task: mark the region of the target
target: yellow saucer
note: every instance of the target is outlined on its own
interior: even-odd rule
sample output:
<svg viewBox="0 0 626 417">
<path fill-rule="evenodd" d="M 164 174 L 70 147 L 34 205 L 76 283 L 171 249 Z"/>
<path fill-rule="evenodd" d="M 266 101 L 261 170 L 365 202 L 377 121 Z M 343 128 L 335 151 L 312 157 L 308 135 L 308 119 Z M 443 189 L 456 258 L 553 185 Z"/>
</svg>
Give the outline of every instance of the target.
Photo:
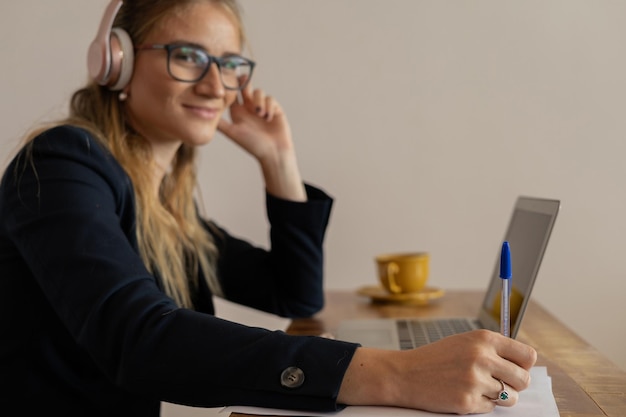
<svg viewBox="0 0 626 417">
<path fill-rule="evenodd" d="M 443 296 L 445 292 L 444 290 L 438 288 L 426 287 L 419 292 L 395 294 L 390 294 L 383 288 L 379 286 L 366 286 L 359 289 L 357 292 L 360 295 L 368 297 L 373 301 L 378 302 L 393 303 L 417 305 L 427 305 L 429 301 L 437 299 Z"/>
</svg>

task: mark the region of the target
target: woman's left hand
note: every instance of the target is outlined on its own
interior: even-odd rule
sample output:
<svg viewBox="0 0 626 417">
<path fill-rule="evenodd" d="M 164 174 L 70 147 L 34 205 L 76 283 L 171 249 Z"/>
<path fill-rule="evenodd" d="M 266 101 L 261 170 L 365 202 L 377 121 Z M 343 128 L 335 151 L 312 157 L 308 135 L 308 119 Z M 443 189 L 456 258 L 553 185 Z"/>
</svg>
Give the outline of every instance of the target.
<svg viewBox="0 0 626 417">
<path fill-rule="evenodd" d="M 242 102 L 234 102 L 230 108 L 231 122 L 221 119 L 217 129 L 228 137 L 258 160 L 263 172 L 267 191 L 277 197 L 295 201 L 306 201 L 306 195 L 297 163 L 295 151 L 293 144 L 291 130 L 286 116 L 280 104 L 273 98 L 260 89 L 254 89 L 248 84 L 245 89 L 241 91 Z"/>
<path fill-rule="evenodd" d="M 242 102 L 235 101 L 230 108 L 231 122 L 222 119 L 218 126 L 219 130 L 262 163 L 264 159 L 280 156 L 276 154 L 294 152 L 290 127 L 287 119 L 280 105 L 273 97 L 268 95 L 261 89 L 253 90 L 249 83 L 241 93 Z"/>
</svg>

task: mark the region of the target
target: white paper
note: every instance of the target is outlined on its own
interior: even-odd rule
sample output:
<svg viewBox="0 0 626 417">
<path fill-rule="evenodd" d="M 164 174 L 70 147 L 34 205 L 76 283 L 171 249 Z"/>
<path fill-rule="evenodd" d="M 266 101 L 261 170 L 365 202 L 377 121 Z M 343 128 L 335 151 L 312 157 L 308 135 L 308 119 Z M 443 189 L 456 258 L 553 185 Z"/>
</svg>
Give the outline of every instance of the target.
<svg viewBox="0 0 626 417">
<path fill-rule="evenodd" d="M 175 404 L 165 402 L 161 402 L 161 417 L 228 417 L 228 414 L 221 413 L 224 409 L 224 407 L 210 408 L 201 408 L 191 407 Z"/>
<path fill-rule="evenodd" d="M 215 315 L 221 318 L 253 327 L 258 327 L 273 330 L 286 330 L 292 321 L 289 319 L 248 307 L 217 297 L 213 297 L 213 301 L 215 309 Z"/>
<path fill-rule="evenodd" d="M 525 417 L 560 417 L 552 391 L 551 379 L 548 375 L 546 367 L 533 367 L 531 371 L 531 384 L 529 388 L 521 392 L 518 403 L 512 407 L 498 407 L 488 416 Z M 225 417 L 234 412 L 246 414 L 258 415 L 324 417 L 430 417 L 449 415 L 416 410 L 390 407 L 364 406 L 350 406 L 338 412 L 323 412 L 301 411 L 238 406 L 227 407 L 221 412 Z"/>
</svg>

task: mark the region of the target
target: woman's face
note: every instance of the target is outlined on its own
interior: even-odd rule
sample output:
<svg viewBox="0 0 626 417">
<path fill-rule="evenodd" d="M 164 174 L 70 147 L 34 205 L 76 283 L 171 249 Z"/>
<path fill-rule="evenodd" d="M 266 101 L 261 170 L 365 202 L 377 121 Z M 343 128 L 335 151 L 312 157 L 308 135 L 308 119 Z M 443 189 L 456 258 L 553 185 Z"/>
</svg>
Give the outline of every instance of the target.
<svg viewBox="0 0 626 417">
<path fill-rule="evenodd" d="M 194 83 L 177 81 L 170 76 L 167 69 L 167 51 L 163 49 L 147 49 L 136 52 L 135 67 L 132 79 L 127 88 L 128 99 L 125 104 L 130 123 L 135 130 L 150 141 L 155 148 L 176 148 L 182 143 L 195 146 L 207 143 L 212 139 L 220 119 L 227 108 L 232 104 L 236 97 L 236 91 L 228 90 L 223 87 L 216 63 L 212 63 L 209 70 L 201 80 Z M 234 18 L 220 7 L 207 2 L 199 2 L 191 5 L 181 12 L 167 17 L 150 32 L 143 45 L 156 44 L 189 43 L 202 47 L 211 55 L 219 57 L 231 54 L 240 54 L 241 43 L 238 24 Z"/>
</svg>

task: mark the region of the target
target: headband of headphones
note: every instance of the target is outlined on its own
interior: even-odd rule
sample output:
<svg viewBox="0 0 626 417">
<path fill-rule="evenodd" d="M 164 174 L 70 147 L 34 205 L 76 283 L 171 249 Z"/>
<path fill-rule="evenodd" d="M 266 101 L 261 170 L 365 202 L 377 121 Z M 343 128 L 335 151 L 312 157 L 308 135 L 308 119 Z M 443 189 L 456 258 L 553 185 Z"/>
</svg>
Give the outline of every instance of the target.
<svg viewBox="0 0 626 417">
<path fill-rule="evenodd" d="M 107 7 L 102 19 L 96 36 L 89 46 L 87 61 L 89 76 L 99 84 L 105 86 L 114 91 L 123 89 L 128 83 L 131 77 L 133 69 L 134 53 L 132 41 L 127 32 L 120 28 L 112 28 L 117 13 L 122 5 L 123 0 L 112 0 Z"/>
</svg>

